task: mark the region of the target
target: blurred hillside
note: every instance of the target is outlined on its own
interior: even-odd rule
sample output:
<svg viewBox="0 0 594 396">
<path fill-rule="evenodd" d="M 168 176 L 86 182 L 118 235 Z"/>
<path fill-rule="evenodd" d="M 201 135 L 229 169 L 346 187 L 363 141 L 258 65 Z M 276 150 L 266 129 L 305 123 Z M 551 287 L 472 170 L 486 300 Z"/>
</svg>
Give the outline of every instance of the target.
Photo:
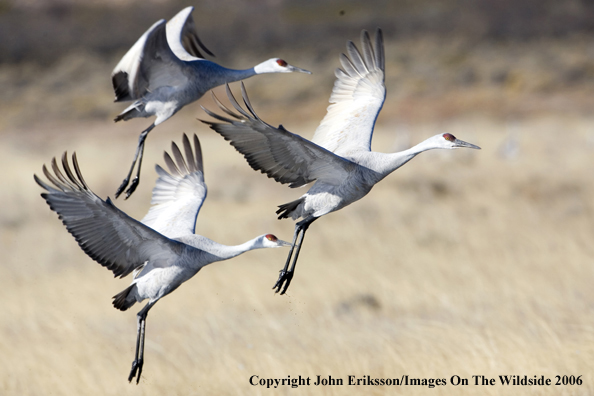
<svg viewBox="0 0 594 396">
<path fill-rule="evenodd" d="M 515 118 L 531 113 L 555 111 L 586 112 L 593 106 L 594 76 L 594 3 L 579 1 L 446 0 L 402 1 L 381 0 L 361 1 L 313 1 L 265 0 L 247 2 L 236 0 L 173 1 L 95 0 L 83 3 L 69 0 L 0 0 L 0 107 L 4 110 L 0 126 L 24 126 L 44 120 L 110 119 L 124 107 L 113 104 L 109 75 L 121 56 L 155 20 L 170 17 L 187 5 L 195 5 L 194 18 L 203 41 L 216 55 L 216 61 L 228 67 L 245 68 L 275 55 L 314 72 L 312 76 L 283 78 L 283 92 L 279 93 L 275 84 L 249 82 L 248 87 L 261 112 L 284 109 L 282 118 L 322 117 L 340 55 L 347 39 L 357 42 L 360 29 L 374 30 L 378 26 L 384 30 L 386 45 L 388 98 L 382 117 L 408 122 L 418 119 L 444 119 L 461 114 L 477 113 Z"/>
</svg>

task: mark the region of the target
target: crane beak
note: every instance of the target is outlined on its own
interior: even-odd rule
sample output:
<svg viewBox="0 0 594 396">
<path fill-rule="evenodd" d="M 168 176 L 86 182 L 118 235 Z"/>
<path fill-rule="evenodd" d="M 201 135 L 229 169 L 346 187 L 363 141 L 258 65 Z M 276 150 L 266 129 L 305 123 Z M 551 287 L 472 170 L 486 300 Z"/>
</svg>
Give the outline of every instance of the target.
<svg viewBox="0 0 594 396">
<path fill-rule="evenodd" d="M 461 140 L 456 138 L 453 143 L 455 148 L 467 148 L 476 149 L 480 150 L 481 148 L 480 147 L 467 142 Z"/>
<path fill-rule="evenodd" d="M 287 68 L 292 72 L 299 72 L 308 74 L 312 74 L 312 72 L 308 71 L 308 70 L 297 67 L 290 65 L 288 65 Z"/>
<path fill-rule="evenodd" d="M 292 246 L 292 243 L 287 242 L 279 239 L 279 240 L 276 241 L 281 245 L 278 247 L 291 246 Z"/>
</svg>

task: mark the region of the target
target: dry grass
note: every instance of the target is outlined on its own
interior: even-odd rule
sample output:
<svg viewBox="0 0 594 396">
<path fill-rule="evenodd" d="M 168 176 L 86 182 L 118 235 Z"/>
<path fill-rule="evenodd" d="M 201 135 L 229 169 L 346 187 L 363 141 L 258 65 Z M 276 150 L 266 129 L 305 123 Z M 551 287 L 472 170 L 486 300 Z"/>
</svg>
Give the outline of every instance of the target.
<svg viewBox="0 0 594 396">
<path fill-rule="evenodd" d="M 331 6 L 309 1 L 314 20 L 306 8 L 274 7 L 276 0 L 256 9 L 259 17 L 276 30 L 261 29 L 235 6 L 228 16 L 219 1 L 209 1 L 200 22 L 214 24 L 228 35 L 203 26 L 204 37 L 224 65 L 238 68 L 258 62 L 275 47 L 292 63 L 315 71 L 313 75 L 263 76 L 246 82 L 253 104 L 263 119 L 309 137 L 324 113 L 337 57 L 347 39 L 356 40 L 359 29 L 383 26 L 386 37 L 388 99 L 380 117 L 373 149 L 394 152 L 443 130 L 483 147 L 483 151 L 426 152 L 379 184 L 365 199 L 314 224 L 309 231 L 289 296 L 276 296 L 271 290 L 287 250 L 256 251 L 207 268 L 151 310 L 147 324 L 146 364 L 139 387 L 126 382 L 134 351 L 137 306 L 124 314 L 112 308 L 109 298 L 127 286 L 129 279 L 117 280 L 82 252 L 41 198 L 32 175 L 53 157 L 76 150 L 86 180 L 100 197 L 112 195 L 125 174 L 139 133 L 151 121 L 137 120 L 113 125 L 110 120 L 123 106 L 113 105 L 108 76 L 114 64 L 147 24 L 142 14 L 129 23 L 115 23 L 112 38 L 95 35 L 91 28 L 113 18 L 97 11 L 44 13 L 34 24 L 26 13 L 3 27 L 26 28 L 14 48 L 30 48 L 27 60 L 51 52 L 54 60 L 0 65 L 0 183 L 0 258 L 0 395 L 93 395 L 394 394 L 515 394 L 594 395 L 594 247 L 594 185 L 592 174 L 594 143 L 593 91 L 594 49 L 589 35 L 529 36 L 524 40 L 482 40 L 482 26 L 509 28 L 504 6 L 489 25 L 470 15 L 459 39 L 444 34 L 434 22 L 447 23 L 458 8 L 424 5 L 426 26 L 414 22 L 416 2 L 389 5 L 381 1 L 367 4 L 346 2 L 344 18 Z M 181 132 L 198 133 L 203 146 L 209 195 L 198 220 L 197 232 L 223 243 L 236 244 L 268 231 L 290 241 L 294 223 L 275 220 L 275 206 L 296 198 L 305 190 L 290 190 L 251 170 L 231 146 L 193 118 L 205 116 L 194 103 L 151 133 L 147 145 L 142 183 L 132 199 L 115 203 L 137 219 L 147 212 L 155 175 L 153 167 L 172 140 L 180 141 Z M 516 387 L 370 387 L 311 387 L 269 389 L 251 386 L 248 381 L 254 373 L 265 379 L 320 375 L 346 379 L 347 375 L 395 378 L 439 378 L 507 375 L 582 375 L 582 386 Z M 73 41 L 84 52 L 61 52 L 43 43 L 60 38 L 69 50 L 73 27 L 88 27 Z M 138 10 L 165 17 L 156 4 L 178 9 L 173 3 L 156 1 Z M 65 15 L 75 19 L 75 25 L 59 24 L 50 36 L 51 24 Z M 541 26 L 541 19 L 520 20 L 516 26 Z M 511 143 L 516 150 L 502 156 L 502 146 Z M 496 3 L 477 2 L 476 9 Z"/>
<path fill-rule="evenodd" d="M 383 387 L 305 387 L 270 391 L 247 383 L 252 374 L 270 378 L 323 375 L 337 378 L 346 376 L 445 378 L 478 375 L 583 375 L 583 386 L 531 388 L 445 386 L 430 390 L 436 394 L 590 394 L 594 392 L 593 241 L 594 190 L 591 175 L 593 145 L 591 118 L 555 114 L 529 118 L 512 125 L 489 117 L 459 117 L 444 123 L 407 124 L 413 144 L 441 129 L 484 147 L 482 151 L 430 152 L 422 155 L 377 186 L 365 199 L 316 223 L 310 230 L 289 296 L 277 297 L 270 289 L 284 260 L 285 250 L 258 251 L 209 267 L 159 304 L 149 314 L 145 368 L 140 386 L 127 385 L 126 378 L 133 355 L 136 311 L 122 313 L 112 309 L 109 298 L 127 285 L 128 280 L 117 280 L 84 255 L 40 197 L 31 176 L 55 155 L 76 150 L 89 185 L 101 196 L 112 195 L 130 159 L 137 134 L 146 120 L 109 126 L 106 122 L 40 126 L 29 129 L 6 129 L 0 138 L 2 181 L 1 248 L 3 253 L 0 328 L 0 393 L 8 395 L 60 394 L 112 395 L 267 394 L 428 393 L 425 387 L 395 389 Z M 291 239 L 293 223 L 274 220 L 274 206 L 298 196 L 301 191 L 287 189 L 250 170 L 228 144 L 192 119 L 196 112 L 185 110 L 149 137 L 143 181 L 133 199 L 116 204 L 139 219 L 146 212 L 154 176 L 153 165 L 172 139 L 179 140 L 182 131 L 197 132 L 203 144 L 209 197 L 200 215 L 197 232 L 224 243 L 235 244 L 264 232 L 272 232 L 284 239 Z M 398 124 L 380 122 L 374 143 L 375 150 L 388 151 L 395 149 Z M 515 129 L 519 152 L 515 159 L 503 159 L 498 153 L 507 129 Z M 290 130 L 305 131 L 312 126 L 286 125 Z"/>
</svg>

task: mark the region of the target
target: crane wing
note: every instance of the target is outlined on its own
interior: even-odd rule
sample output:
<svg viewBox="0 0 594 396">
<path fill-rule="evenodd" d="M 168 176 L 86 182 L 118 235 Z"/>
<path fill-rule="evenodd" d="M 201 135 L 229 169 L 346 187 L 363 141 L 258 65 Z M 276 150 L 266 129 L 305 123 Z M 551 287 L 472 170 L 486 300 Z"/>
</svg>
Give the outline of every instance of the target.
<svg viewBox="0 0 594 396">
<path fill-rule="evenodd" d="M 227 96 L 240 115 L 228 109 L 212 94 L 220 109 L 233 118 L 218 115 L 202 107 L 210 116 L 224 122 L 220 123 L 203 121 L 227 140 L 244 156 L 251 167 L 255 170 L 259 170 L 280 183 L 287 184 L 292 188 L 299 187 L 318 179 L 331 184 L 340 184 L 348 175 L 350 170 L 354 168 L 355 164 L 301 137 L 286 130 L 282 125 L 276 128 L 262 121 L 255 113 L 247 96 L 243 82 L 241 85 L 243 100 L 250 113 L 246 112 L 237 102 L 227 84 Z"/>
<path fill-rule="evenodd" d="M 342 53 L 340 59 L 343 69 L 336 69 L 335 74 L 337 78 L 334 85 L 326 115 L 317 129 L 312 140 L 315 143 L 338 155 L 345 155 L 360 150 L 370 151 L 372 134 L 376 119 L 384 103 L 386 92 L 384 82 L 384 73 L 385 65 L 382 30 L 377 28 L 375 39 L 375 50 L 372 45 L 367 31 L 362 31 L 361 36 L 362 55 L 351 41 L 347 43 L 348 57 Z"/>
<path fill-rule="evenodd" d="M 72 157 L 76 175 L 72 172 L 68 163 L 66 153 L 63 154 L 62 163 L 66 176 L 60 171 L 54 158 L 52 162 L 53 175 L 44 164 L 43 172 L 53 186 L 34 175 L 35 181 L 48 192 L 41 194 L 52 210 L 56 212 L 63 223 L 87 255 L 114 273 L 114 276 L 124 277 L 147 262 L 152 262 L 154 266 L 166 267 L 173 264 L 175 258 L 180 255 L 185 245 L 167 238 L 132 218 L 114 206 L 110 199 L 103 201 L 89 189 L 81 174 L 75 153 Z"/>
<path fill-rule="evenodd" d="M 160 20 L 148 29 L 123 57 L 112 72 L 112 82 L 116 97 L 115 102 L 136 100 L 158 87 L 169 86 L 180 86 L 185 84 L 189 81 L 184 72 L 187 65 L 173 53 L 167 41 L 166 26 L 165 20 Z"/>
<path fill-rule="evenodd" d="M 209 55 L 214 56 L 211 51 L 206 48 L 199 38 L 196 29 L 194 21 L 191 14 L 195 7 L 190 6 L 185 8 L 167 22 L 166 29 L 167 40 L 172 51 L 177 57 L 185 61 L 189 61 L 198 60 L 204 58 L 201 51 Z"/>
<path fill-rule="evenodd" d="M 197 216 L 207 195 L 207 189 L 204 179 L 201 147 L 198 138 L 194 134 L 194 152 L 187 135 L 183 135 L 183 147 L 185 154 L 185 159 L 177 145 L 172 142 L 172 152 L 177 164 L 173 160 L 169 154 L 165 151 L 164 156 L 169 172 L 157 165 L 156 170 L 159 176 L 152 194 L 151 208 L 141 222 L 167 237 L 172 238 L 181 235 L 194 234 Z"/>
</svg>

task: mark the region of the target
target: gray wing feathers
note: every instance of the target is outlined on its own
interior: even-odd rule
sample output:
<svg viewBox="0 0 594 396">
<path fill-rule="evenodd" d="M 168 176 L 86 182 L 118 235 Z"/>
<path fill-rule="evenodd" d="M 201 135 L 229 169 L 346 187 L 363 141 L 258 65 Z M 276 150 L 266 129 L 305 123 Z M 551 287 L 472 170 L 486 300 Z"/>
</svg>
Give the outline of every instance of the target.
<svg viewBox="0 0 594 396">
<path fill-rule="evenodd" d="M 147 42 L 161 26 L 164 30 L 165 20 L 160 20 L 151 26 L 137 41 L 128 51 L 116 66 L 112 72 L 112 83 L 116 97 L 115 102 L 134 100 L 140 98 L 146 91 L 148 87 L 148 79 L 141 68 L 141 64 L 145 55 L 144 53 Z"/>
<path fill-rule="evenodd" d="M 349 161 L 337 156 L 307 140 L 286 130 L 282 125 L 276 128 L 262 121 L 256 114 L 252 106 L 242 83 L 242 96 L 249 113 L 239 105 L 227 84 L 227 97 L 239 114 L 233 112 L 227 108 L 212 94 L 221 110 L 233 118 L 229 118 L 212 112 L 207 109 L 203 108 L 209 115 L 223 123 L 203 121 L 227 140 L 244 156 L 248 163 L 254 170 L 258 170 L 279 182 L 294 188 L 299 187 L 318 179 L 322 179 L 329 183 L 338 183 L 347 175 L 348 171 L 354 164 Z"/>
<path fill-rule="evenodd" d="M 167 25 L 164 20 L 160 20 L 148 29 L 124 56 L 112 72 L 112 82 L 117 102 L 139 99 L 156 88 L 167 86 L 177 87 L 187 83 L 186 73 L 188 66 L 174 53 L 167 40 Z M 181 49 L 181 43 L 177 44 Z"/>
<path fill-rule="evenodd" d="M 53 176 L 44 165 L 43 172 L 53 185 L 47 184 L 35 175 L 36 182 L 48 192 L 40 194 L 55 212 L 86 254 L 99 263 L 113 272 L 115 276 L 123 277 L 148 261 L 158 262 L 157 265 L 166 266 L 180 248 L 181 244 L 171 241 L 133 219 L 115 207 L 111 200 L 103 201 L 90 190 L 82 177 L 75 154 L 72 157 L 76 177 L 72 172 L 68 163 L 65 152 L 61 161 L 66 176 L 60 170 L 54 157 L 52 164 Z"/>
<path fill-rule="evenodd" d="M 210 55 L 214 56 L 199 39 L 191 13 L 194 7 L 186 7 L 167 23 L 163 20 L 158 21 L 149 28 L 137 41 L 124 56 L 114 69 L 112 73 L 112 82 L 117 102 L 134 100 L 139 99 L 155 87 L 166 86 L 179 86 L 184 84 L 187 80 L 184 74 L 185 64 L 181 61 L 192 61 L 203 58 L 201 50 Z"/>
<path fill-rule="evenodd" d="M 154 188 L 151 202 L 152 206 L 146 215 L 141 222 L 168 237 L 172 237 L 194 233 L 196 218 L 207 194 L 207 189 L 204 179 L 201 147 L 197 135 L 193 136 L 194 151 L 186 134 L 183 135 L 183 147 L 185 158 L 177 145 L 173 141 L 171 150 L 173 157 L 165 151 L 164 157 L 169 173 L 157 164 L 156 169 L 159 176 Z"/>
<path fill-rule="evenodd" d="M 361 55 L 353 42 L 349 41 L 347 45 L 347 50 L 356 73 L 362 76 L 369 72 L 369 70 L 362 58 Z M 363 46 L 367 43 L 363 42 Z M 374 65 L 369 65 L 372 66 Z"/>
<path fill-rule="evenodd" d="M 375 39 L 375 46 L 376 50 L 375 55 L 375 60 L 376 68 L 380 70 L 385 71 L 385 57 L 384 50 L 383 35 L 381 29 L 378 28 L 376 32 Z"/>
</svg>

